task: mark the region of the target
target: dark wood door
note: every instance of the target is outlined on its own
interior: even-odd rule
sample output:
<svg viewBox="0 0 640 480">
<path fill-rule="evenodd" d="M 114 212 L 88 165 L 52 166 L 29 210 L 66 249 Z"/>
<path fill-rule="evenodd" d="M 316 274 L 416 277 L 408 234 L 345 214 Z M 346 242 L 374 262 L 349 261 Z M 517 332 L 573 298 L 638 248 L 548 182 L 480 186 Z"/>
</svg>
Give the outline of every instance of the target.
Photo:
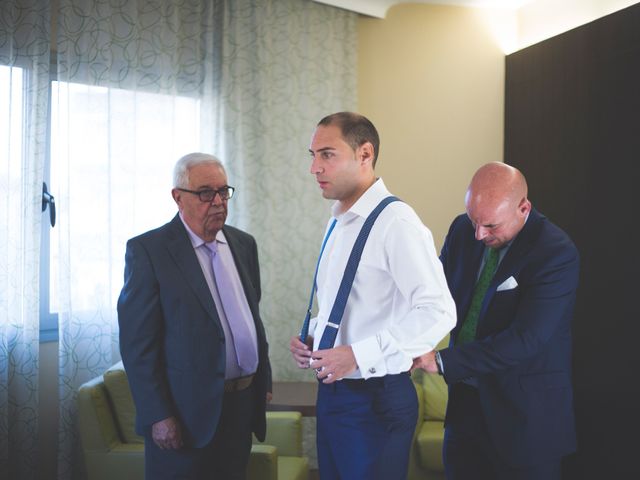
<svg viewBox="0 0 640 480">
<path fill-rule="evenodd" d="M 565 466 L 565 479 L 640 478 L 638 451 L 640 432 L 640 279 L 639 220 L 640 216 L 640 3 L 626 9 L 508 56 L 506 61 L 505 134 L 505 162 L 520 168 L 528 179 L 530 198 L 535 207 L 570 234 L 581 253 L 581 276 L 574 322 L 574 380 L 579 452 L 570 458 Z"/>
</svg>

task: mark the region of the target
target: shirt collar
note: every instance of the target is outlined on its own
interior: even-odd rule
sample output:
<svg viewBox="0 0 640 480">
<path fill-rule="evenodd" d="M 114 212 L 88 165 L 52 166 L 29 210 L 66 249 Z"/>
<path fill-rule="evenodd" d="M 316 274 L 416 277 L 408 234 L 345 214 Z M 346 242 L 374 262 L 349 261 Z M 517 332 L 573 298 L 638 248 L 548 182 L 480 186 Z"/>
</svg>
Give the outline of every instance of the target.
<svg viewBox="0 0 640 480">
<path fill-rule="evenodd" d="M 378 178 L 361 196 L 351 207 L 351 208 L 342 214 L 339 213 L 339 202 L 334 203 L 332 207 L 332 213 L 335 218 L 340 218 L 342 216 L 346 219 L 357 216 L 362 217 L 366 219 L 369 215 L 383 199 L 391 195 L 391 194 L 387 189 L 382 179 Z"/>
<path fill-rule="evenodd" d="M 179 216 L 188 234 L 190 240 L 194 249 L 195 249 L 205 244 L 206 242 L 196 234 L 195 234 L 184 219 L 181 212 L 179 212 Z M 227 243 L 226 238 L 222 230 L 217 233 L 215 240 L 220 243 Z"/>
</svg>

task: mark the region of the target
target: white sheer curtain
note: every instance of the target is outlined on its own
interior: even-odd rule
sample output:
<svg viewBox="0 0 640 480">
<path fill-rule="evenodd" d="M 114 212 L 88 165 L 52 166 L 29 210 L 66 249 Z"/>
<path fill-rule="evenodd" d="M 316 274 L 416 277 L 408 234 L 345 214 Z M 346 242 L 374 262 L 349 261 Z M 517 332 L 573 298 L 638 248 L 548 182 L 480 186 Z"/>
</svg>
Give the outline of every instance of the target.
<svg viewBox="0 0 640 480">
<path fill-rule="evenodd" d="M 168 222 L 176 210 L 170 196 L 172 166 L 178 157 L 190 151 L 206 151 L 218 155 L 226 163 L 230 183 L 238 189 L 231 203 L 229 222 L 253 233 L 259 242 L 263 279 L 263 317 L 269 334 L 275 375 L 282 379 L 297 375 L 286 352 L 286 340 L 298 329 L 328 206 L 323 202 L 308 171 L 308 141 L 316 122 L 327 113 L 355 106 L 355 14 L 307 0 L 149 1 L 61 0 L 57 29 L 57 78 L 52 92 L 51 178 L 60 217 L 52 239 L 52 293 L 60 324 L 60 428 L 59 479 L 79 478 L 75 417 L 75 392 L 81 383 L 100 373 L 119 359 L 115 305 L 122 284 L 126 238 Z"/>
<path fill-rule="evenodd" d="M 80 478 L 76 429 L 76 390 L 79 385 L 102 372 L 118 360 L 116 301 L 122 285 L 125 242 L 128 238 L 169 221 L 176 211 L 170 192 L 172 167 L 178 157 L 190 151 L 211 151 L 212 107 L 215 103 L 216 71 L 215 11 L 212 2 L 154 2 L 146 0 L 119 2 L 96 0 L 60 0 L 57 46 L 57 79 L 52 88 L 52 124 L 51 169 L 60 219 L 52 243 L 52 295 L 59 318 L 60 398 L 60 441 L 58 479 Z"/>
<path fill-rule="evenodd" d="M 42 185 L 46 151 L 47 103 L 47 89 L 49 78 L 49 5 L 47 0 L 16 1 L 3 0 L 0 9 L 0 282 L 0 470 L 2 478 L 18 480 L 36 478 L 39 342 L 39 258 L 40 254 Z"/>
</svg>

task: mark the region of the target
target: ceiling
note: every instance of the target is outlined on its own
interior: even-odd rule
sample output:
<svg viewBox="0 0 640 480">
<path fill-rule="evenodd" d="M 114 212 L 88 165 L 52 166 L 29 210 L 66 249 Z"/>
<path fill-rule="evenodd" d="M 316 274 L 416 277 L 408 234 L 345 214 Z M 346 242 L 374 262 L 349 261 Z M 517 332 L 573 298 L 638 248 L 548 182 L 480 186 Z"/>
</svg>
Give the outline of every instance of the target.
<svg viewBox="0 0 640 480">
<path fill-rule="evenodd" d="M 314 0 L 314 1 L 331 5 L 360 13 L 366 15 L 381 18 L 385 17 L 388 9 L 394 5 L 402 3 L 417 3 L 460 6 L 486 8 L 501 8 L 516 9 L 527 3 L 529 3 L 533 0 L 413 0 L 409 1 L 395 0 Z"/>
</svg>

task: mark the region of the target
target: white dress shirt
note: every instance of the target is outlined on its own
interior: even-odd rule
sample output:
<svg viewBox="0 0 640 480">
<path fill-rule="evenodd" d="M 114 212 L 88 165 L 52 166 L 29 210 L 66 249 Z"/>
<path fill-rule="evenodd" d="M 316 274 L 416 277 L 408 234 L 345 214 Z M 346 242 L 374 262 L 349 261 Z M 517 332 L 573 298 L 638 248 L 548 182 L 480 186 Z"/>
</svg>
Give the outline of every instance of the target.
<svg viewBox="0 0 640 480">
<path fill-rule="evenodd" d="M 347 378 L 368 378 L 400 373 L 409 370 L 414 358 L 434 349 L 437 344 L 455 325 L 455 304 L 449 292 L 441 263 L 436 253 L 431 233 L 423 224 L 413 209 L 403 202 L 393 202 L 384 209 L 375 222 L 367 240 L 338 332 L 335 345 L 351 345 L 359 368 Z M 346 263 L 356 239 L 367 217 L 380 201 L 390 195 L 382 180 L 378 179 L 357 201 L 348 211 L 338 215 L 338 204 L 333 205 L 333 213 L 337 223 L 327 242 L 319 267 L 317 280 L 318 316 L 311 321 L 310 332 L 314 338 L 314 351 L 318 347 L 344 273 Z"/>
</svg>

